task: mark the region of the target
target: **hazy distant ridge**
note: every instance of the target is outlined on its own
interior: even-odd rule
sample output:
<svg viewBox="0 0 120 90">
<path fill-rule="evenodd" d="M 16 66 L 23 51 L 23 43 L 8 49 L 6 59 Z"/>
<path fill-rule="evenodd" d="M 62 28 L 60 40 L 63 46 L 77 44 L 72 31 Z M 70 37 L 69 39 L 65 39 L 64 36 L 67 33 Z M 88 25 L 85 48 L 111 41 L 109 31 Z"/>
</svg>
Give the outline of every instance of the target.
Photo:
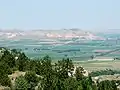
<svg viewBox="0 0 120 90">
<path fill-rule="evenodd" d="M 36 38 L 40 39 L 38 38 L 55 39 L 59 38 L 66 39 L 76 38 L 88 40 L 101 40 L 105 38 L 103 38 L 98 36 L 93 34 L 93 33 L 77 29 L 63 29 L 59 30 L 33 30 L 27 31 L 13 30 L 1 30 L 0 33 L 0 37 L 6 39 L 29 39 L 33 38 L 32 39 Z"/>
</svg>

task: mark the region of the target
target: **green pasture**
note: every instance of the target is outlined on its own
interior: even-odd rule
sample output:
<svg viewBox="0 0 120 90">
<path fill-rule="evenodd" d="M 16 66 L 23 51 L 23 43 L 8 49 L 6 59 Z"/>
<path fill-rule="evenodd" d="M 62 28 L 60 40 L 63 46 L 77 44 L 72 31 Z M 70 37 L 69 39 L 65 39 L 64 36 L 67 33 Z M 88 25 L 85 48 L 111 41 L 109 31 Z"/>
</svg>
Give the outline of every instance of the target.
<svg viewBox="0 0 120 90">
<path fill-rule="evenodd" d="M 79 41 L 79 43 L 73 44 L 64 44 L 58 45 L 44 44 L 39 40 L 26 40 L 22 39 L 24 40 L 2 40 L 0 41 L 0 45 L 1 47 L 5 47 L 13 49 L 13 48 L 18 49 L 23 49 L 21 50 L 27 54 L 25 55 L 27 55 L 32 58 L 40 58 L 46 55 L 49 55 L 54 60 L 59 60 L 63 58 L 68 57 L 72 59 L 73 60 L 79 61 L 86 60 L 91 59 L 89 58 L 93 55 L 98 55 L 101 53 L 96 53 L 93 51 L 98 50 L 113 50 L 117 48 L 120 48 L 120 43 L 119 41 L 116 45 L 116 41 L 87 41 L 89 40 L 85 41 Z M 108 57 L 119 57 L 119 55 L 120 51 L 116 52 L 118 53 L 111 53 L 104 56 Z M 70 40 L 61 40 L 64 42 L 68 41 Z M 35 49 L 40 49 L 38 50 L 33 50 Z M 46 40 L 45 42 L 47 42 Z"/>
</svg>

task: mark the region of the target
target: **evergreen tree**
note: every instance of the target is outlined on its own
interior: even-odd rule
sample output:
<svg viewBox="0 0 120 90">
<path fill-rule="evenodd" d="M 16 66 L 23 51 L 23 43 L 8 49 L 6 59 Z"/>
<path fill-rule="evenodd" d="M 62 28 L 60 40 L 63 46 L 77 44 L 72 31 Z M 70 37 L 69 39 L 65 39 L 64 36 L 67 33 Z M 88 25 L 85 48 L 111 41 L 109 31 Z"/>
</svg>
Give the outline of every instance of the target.
<svg viewBox="0 0 120 90">
<path fill-rule="evenodd" d="M 50 89 L 48 90 L 54 90 L 56 87 L 57 89 L 56 85 L 58 81 L 58 77 L 56 75 L 55 70 L 54 72 L 53 67 L 51 63 L 51 59 L 48 55 L 46 56 L 41 60 L 41 65 L 40 63 L 41 66 L 39 67 L 43 68 L 39 71 L 41 71 L 41 76 L 42 74 L 43 78 L 41 82 L 42 82 L 42 85 L 41 85 L 44 90 Z"/>
<path fill-rule="evenodd" d="M 67 59 L 64 59 L 60 61 L 57 61 L 59 62 L 55 64 L 55 69 L 60 79 L 64 80 L 65 79 L 69 77 L 68 73 L 72 74 L 70 75 L 73 76 L 72 71 L 74 70 L 74 66 L 72 62 L 73 61 L 68 58 Z"/>
<path fill-rule="evenodd" d="M 10 87 L 11 86 L 11 82 L 8 76 L 8 74 L 12 73 L 11 72 L 11 71 L 8 65 L 3 62 L 4 63 L 0 62 L 0 84 L 4 86 L 9 86 Z"/>
<path fill-rule="evenodd" d="M 12 68 L 17 65 L 15 63 L 15 58 L 13 56 L 8 50 L 5 50 L 0 60 L 1 61 L 2 61 L 9 65 L 10 68 Z"/>
<path fill-rule="evenodd" d="M 18 69 L 20 71 L 24 71 L 26 69 L 28 57 L 23 53 L 20 53 L 20 54 L 17 61 Z"/>
<path fill-rule="evenodd" d="M 29 71 L 27 73 L 26 71 L 25 77 L 26 81 L 30 84 L 30 88 L 33 89 L 35 88 L 35 85 L 36 87 L 39 81 L 39 78 L 37 76 L 35 72 Z"/>
<path fill-rule="evenodd" d="M 75 76 L 77 81 L 82 80 L 84 78 L 83 71 L 84 71 L 83 67 L 77 67 L 76 69 Z"/>
<path fill-rule="evenodd" d="M 117 90 L 117 87 L 115 82 L 107 80 L 100 82 L 98 86 L 98 90 Z"/>
<path fill-rule="evenodd" d="M 15 89 L 18 90 L 28 90 L 29 86 L 29 85 L 26 79 L 22 76 L 18 77 L 15 81 Z"/>
<path fill-rule="evenodd" d="M 70 77 L 66 79 L 65 80 L 63 84 L 64 84 L 64 90 L 77 90 L 78 88 L 78 82 L 76 81 L 77 80 L 71 77 Z"/>
</svg>

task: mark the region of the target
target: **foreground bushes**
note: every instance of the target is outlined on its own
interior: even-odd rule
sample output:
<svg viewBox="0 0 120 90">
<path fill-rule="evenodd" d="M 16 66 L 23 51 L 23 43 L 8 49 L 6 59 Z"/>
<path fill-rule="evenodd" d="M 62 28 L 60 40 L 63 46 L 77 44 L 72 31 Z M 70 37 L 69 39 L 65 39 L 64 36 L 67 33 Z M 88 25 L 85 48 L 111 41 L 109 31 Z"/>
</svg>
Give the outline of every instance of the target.
<svg viewBox="0 0 120 90">
<path fill-rule="evenodd" d="M 16 50 L 7 50 L 5 49 L 0 59 L 0 84 L 4 86 L 11 86 L 11 82 L 9 78 L 8 79 L 8 74 L 10 74 L 16 70 L 22 71 L 27 73 L 23 76 L 19 76 L 21 77 L 16 78 L 14 87 L 13 88 L 17 90 L 34 90 L 35 88 L 39 90 L 117 90 L 117 86 L 119 86 L 120 85 L 119 81 L 105 81 L 94 83 L 91 78 L 91 76 L 95 76 L 100 74 L 92 73 L 91 74 L 91 75 L 87 77 L 84 76 L 82 72 L 83 72 L 84 69 L 81 67 L 77 67 L 74 74 L 73 72 L 75 68 L 75 67 L 72 62 L 73 61 L 68 58 L 66 58 L 54 64 L 52 64 L 51 59 L 49 56 L 46 56 L 40 60 L 31 60 L 23 53 Z M 112 72 L 110 71 L 109 71 L 110 73 Z M 16 57 L 18 58 L 15 58 Z"/>
</svg>

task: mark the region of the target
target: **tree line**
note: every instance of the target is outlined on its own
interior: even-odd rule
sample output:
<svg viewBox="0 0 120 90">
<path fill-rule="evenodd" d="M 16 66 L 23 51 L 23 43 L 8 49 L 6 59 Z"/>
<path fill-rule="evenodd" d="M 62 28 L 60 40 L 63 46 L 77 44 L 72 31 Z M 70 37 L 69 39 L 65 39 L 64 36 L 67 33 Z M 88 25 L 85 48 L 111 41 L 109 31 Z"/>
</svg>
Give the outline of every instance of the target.
<svg viewBox="0 0 120 90">
<path fill-rule="evenodd" d="M 90 73 L 90 76 L 95 77 L 96 76 L 105 75 L 109 75 L 120 74 L 120 70 L 117 70 L 107 69 L 105 70 L 93 71 Z"/>
</svg>

